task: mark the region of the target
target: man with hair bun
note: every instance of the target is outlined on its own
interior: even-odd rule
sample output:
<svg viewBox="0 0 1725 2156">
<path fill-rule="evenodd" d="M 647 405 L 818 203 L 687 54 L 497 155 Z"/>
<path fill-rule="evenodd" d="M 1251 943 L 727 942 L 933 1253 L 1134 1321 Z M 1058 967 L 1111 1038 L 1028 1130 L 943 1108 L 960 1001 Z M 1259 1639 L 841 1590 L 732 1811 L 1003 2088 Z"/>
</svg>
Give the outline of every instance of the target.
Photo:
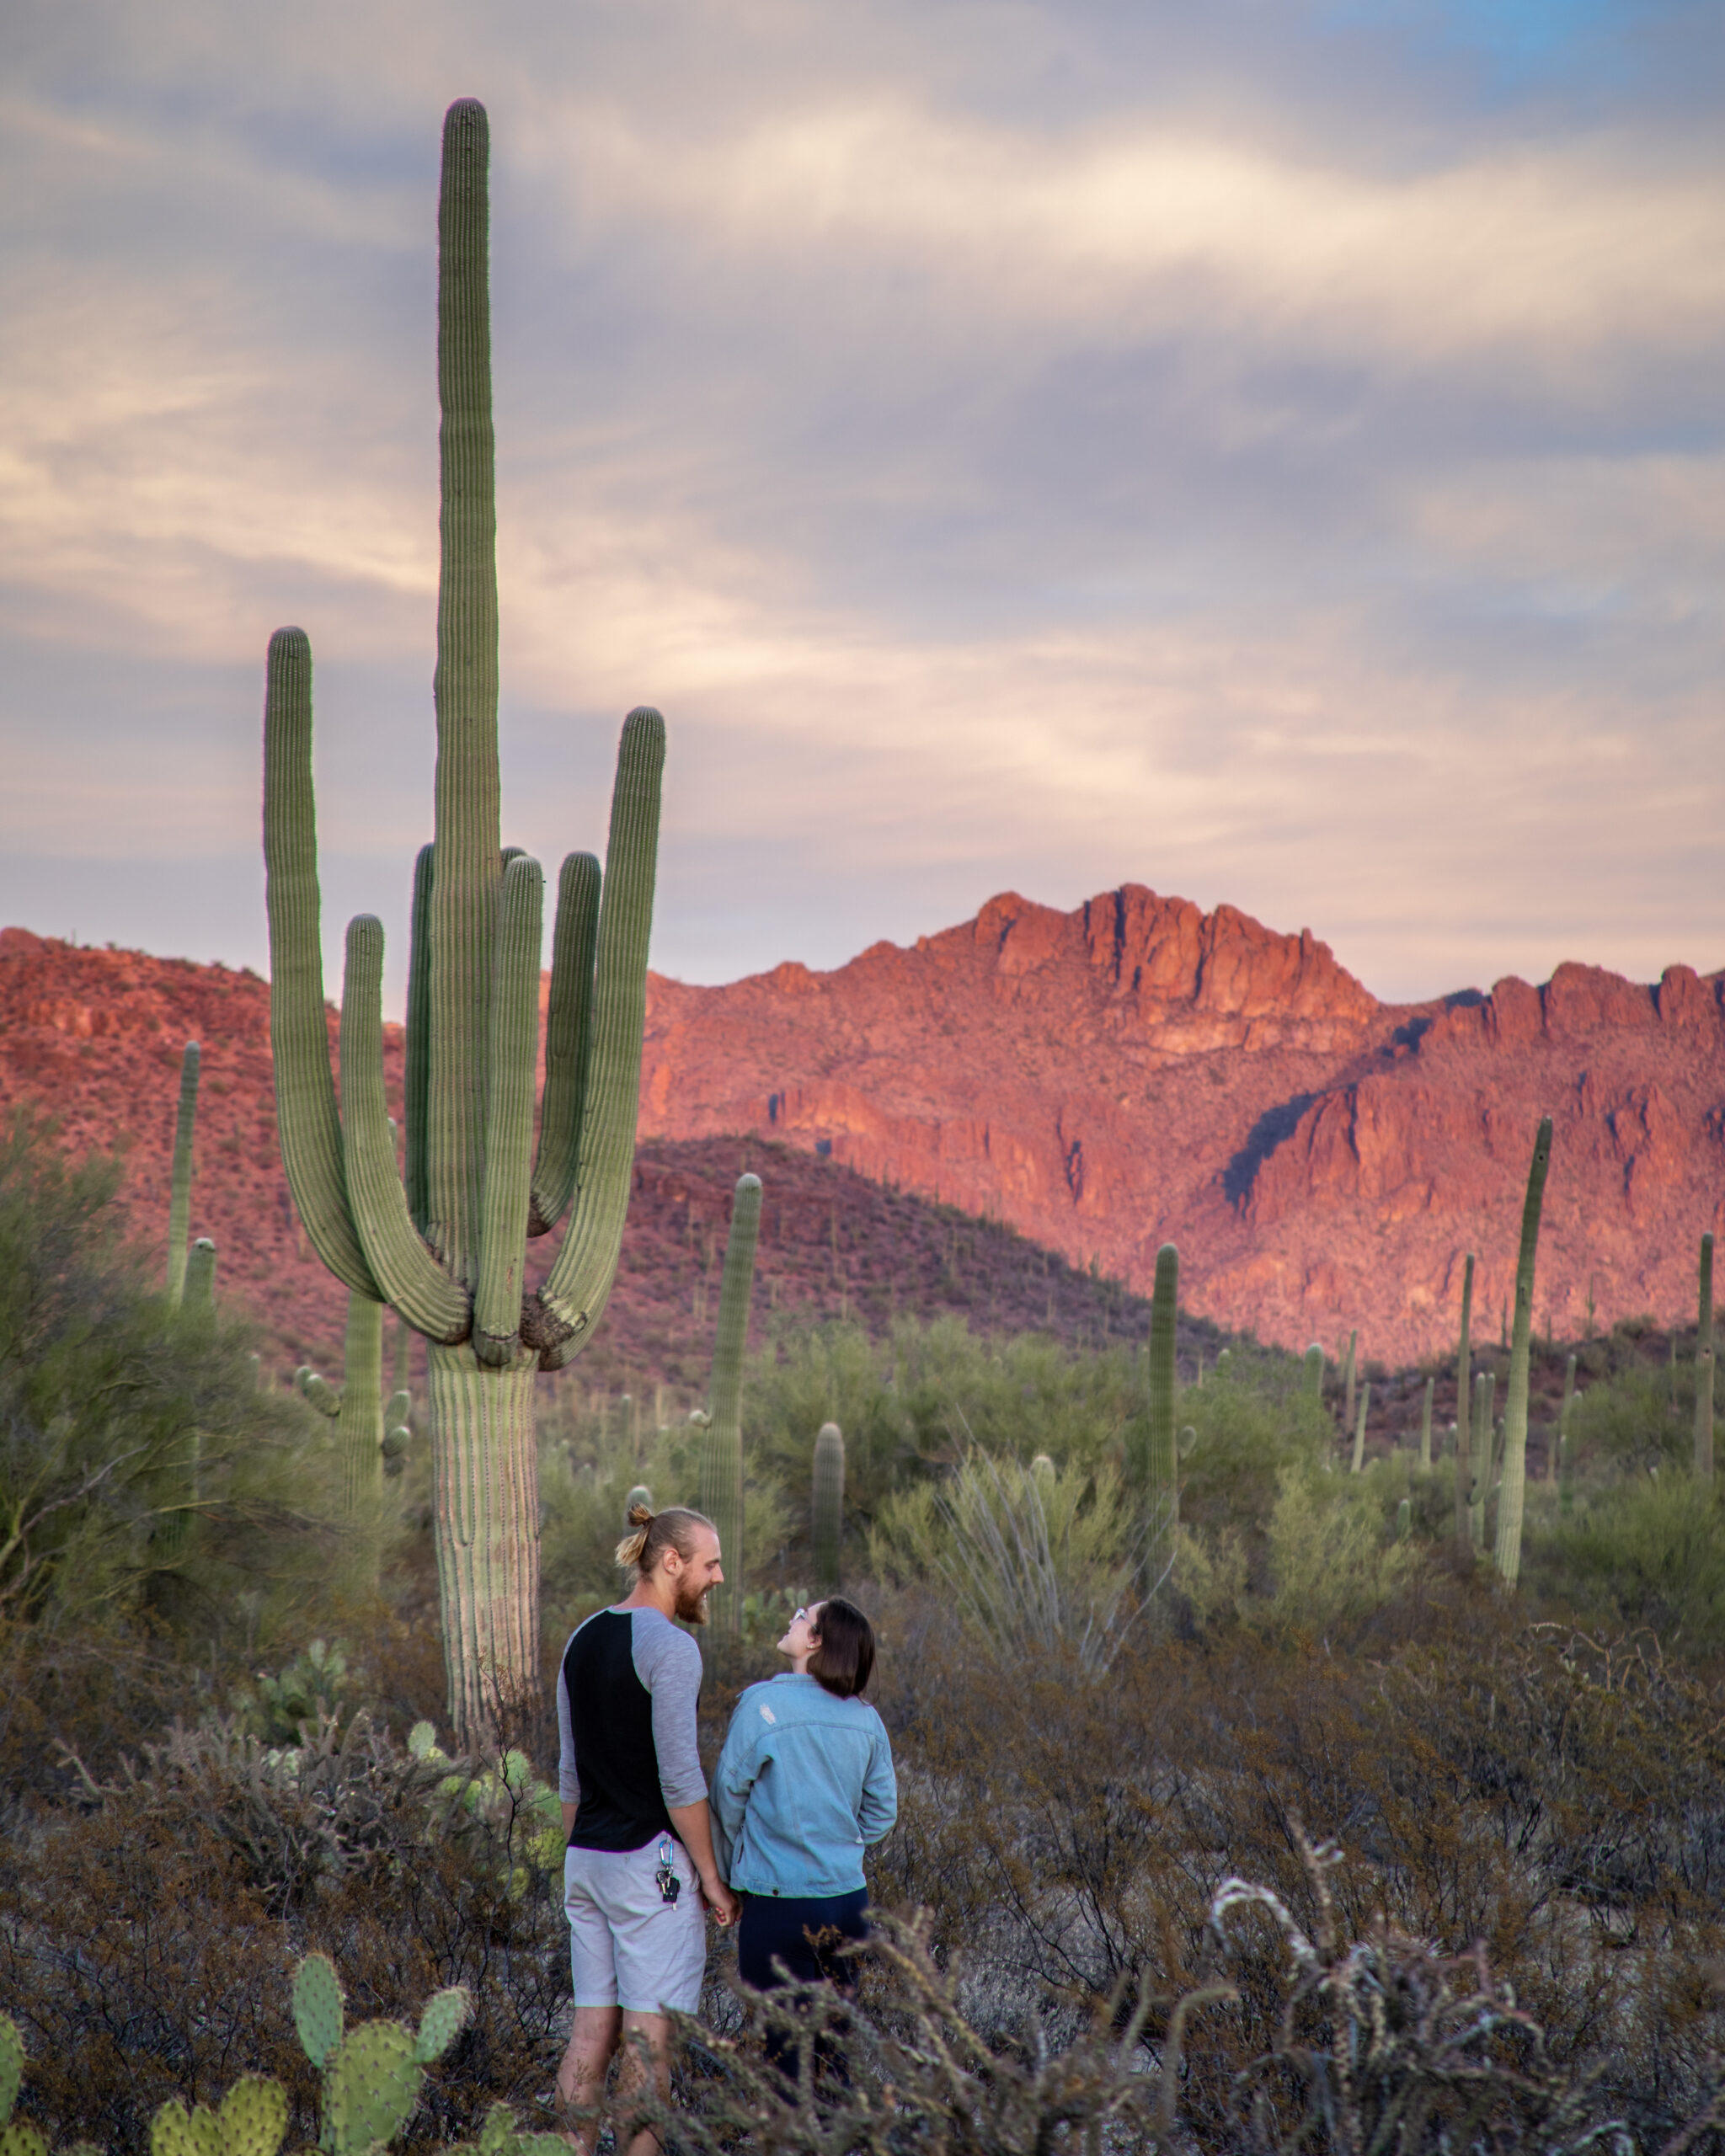
<svg viewBox="0 0 1725 2156">
<path fill-rule="evenodd" d="M 638 2074 L 637 2038 L 646 2040 L 662 2087 L 668 2087 L 669 2012 L 697 2009 L 706 1962 L 705 1910 L 729 1926 L 739 1908 L 715 1861 L 707 1790 L 696 1740 L 702 1663 L 697 1643 L 672 1620 L 704 1624 L 708 1592 L 723 1581 L 719 1535 L 704 1514 L 680 1507 L 654 1513 L 639 1502 L 628 1513 L 631 1533 L 617 1546 L 617 1563 L 636 1574 L 630 1594 L 578 1626 L 565 1647 L 557 1686 L 565 1855 L 565 1908 L 570 1926 L 575 2018 L 557 2084 L 560 2103 L 570 2111 L 597 2105 L 611 2055 L 622 2041 L 625 2077 Z M 571 2130 L 576 2145 L 591 2155 L 597 2129 L 591 2120 Z M 648 2132 L 633 2141 L 629 2156 L 648 2156 L 656 2142 Z"/>
</svg>

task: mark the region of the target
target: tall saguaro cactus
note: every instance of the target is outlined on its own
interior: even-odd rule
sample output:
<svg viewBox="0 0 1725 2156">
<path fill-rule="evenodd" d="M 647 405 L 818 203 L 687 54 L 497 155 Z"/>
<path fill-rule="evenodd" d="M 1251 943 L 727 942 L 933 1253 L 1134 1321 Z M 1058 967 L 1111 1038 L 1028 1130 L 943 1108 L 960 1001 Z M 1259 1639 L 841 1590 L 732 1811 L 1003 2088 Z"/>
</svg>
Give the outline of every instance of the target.
<svg viewBox="0 0 1725 2156">
<path fill-rule="evenodd" d="M 1178 1461 L 1175 1408 L 1178 1254 L 1171 1242 L 1158 1249 L 1155 1267 L 1149 1341 L 1147 1436 L 1142 1493 L 1146 1524 L 1145 1582 L 1151 1593 L 1171 1578 L 1178 1545 Z"/>
<path fill-rule="evenodd" d="M 1473 1252 L 1466 1254 L 1456 1376 L 1455 1527 L 1457 1550 L 1471 1558 L 1475 1542 L 1471 1514 L 1471 1488 L 1472 1472 L 1470 1418 L 1470 1388 L 1471 1379 L 1471 1325 L 1476 1262 Z"/>
<path fill-rule="evenodd" d="M 820 1428 L 814 1444 L 812 1468 L 811 1541 L 815 1588 L 822 1596 L 836 1593 L 841 1585 L 841 1556 L 846 1458 L 843 1434 L 836 1423 L 829 1422 Z"/>
<path fill-rule="evenodd" d="M 488 273 L 488 122 L 482 105 L 463 99 L 446 115 L 439 216 L 438 366 L 441 404 L 441 551 L 434 696 L 437 730 L 434 835 L 415 867 L 409 967 L 404 1180 L 386 1114 L 382 1051 L 382 929 L 369 915 L 350 923 L 342 1011 L 339 1113 L 329 1059 L 323 1002 L 312 756 L 312 652 L 301 630 L 282 629 L 270 643 L 265 719 L 264 835 L 272 969 L 271 1030 L 284 1163 L 300 1218 L 324 1262 L 348 1289 L 393 1306 L 426 1337 L 435 1533 L 451 1720 L 462 1744 L 489 1735 L 503 1705 L 536 1689 L 538 1652 L 538 1504 L 532 1401 L 534 1372 L 562 1367 L 586 1344 L 610 1295 L 631 1179 L 665 738 L 658 712 L 637 709 L 622 728 L 604 881 L 591 855 L 566 857 L 558 878 L 540 1139 L 532 1152 L 542 881 L 539 863 L 500 844 L 497 709 L 497 601 Z M 526 1279 L 526 1243 L 571 1214 L 562 1246 L 537 1291 Z"/>
<path fill-rule="evenodd" d="M 1536 1251 L 1552 1139 L 1552 1119 L 1542 1118 L 1536 1134 L 1525 1194 L 1517 1268 L 1509 1370 L 1506 1387 L 1502 1470 L 1497 1519 L 1496 1562 L 1499 1576 L 1510 1587 L 1519 1580 L 1525 1506 L 1530 1365 Z"/>
<path fill-rule="evenodd" d="M 1315 1401 L 1322 1400 L 1324 1369 L 1324 1352 L 1319 1342 L 1310 1343 L 1305 1353 L 1302 1380 L 1302 1390 L 1305 1396 Z"/>
<path fill-rule="evenodd" d="M 757 1177 L 745 1172 L 736 1185 L 723 1271 L 709 1394 L 709 1423 L 702 1440 L 700 1504 L 718 1530 L 728 1582 L 714 1593 L 714 1610 L 720 1629 L 734 1635 L 740 1630 L 744 1572 L 744 1481 L 741 1422 L 742 1375 L 761 1204 L 761 1183 Z"/>
<path fill-rule="evenodd" d="M 170 1186 L 170 1205 L 166 1285 L 169 1304 L 178 1308 L 183 1299 L 187 1273 L 190 1201 L 196 1104 L 200 1065 L 200 1048 L 197 1041 L 188 1041 L 183 1053 Z"/>
<path fill-rule="evenodd" d="M 1697 1477 L 1711 1480 L 1713 1474 L 1715 1362 L 1713 1337 L 1713 1292 L 1712 1284 L 1713 1235 L 1709 1232 L 1702 1235 L 1700 1246 L 1698 1319 L 1696 1363 L 1696 1401 L 1694 1440 L 1694 1472 Z"/>
</svg>

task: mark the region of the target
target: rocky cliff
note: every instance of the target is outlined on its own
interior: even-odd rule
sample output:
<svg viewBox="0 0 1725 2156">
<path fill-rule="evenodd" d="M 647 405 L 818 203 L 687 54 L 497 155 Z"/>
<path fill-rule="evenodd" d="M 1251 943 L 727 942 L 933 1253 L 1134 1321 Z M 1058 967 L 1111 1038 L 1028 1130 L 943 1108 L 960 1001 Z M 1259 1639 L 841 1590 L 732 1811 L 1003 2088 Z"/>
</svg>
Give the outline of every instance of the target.
<svg viewBox="0 0 1725 2156">
<path fill-rule="evenodd" d="M 1308 932 L 1280 936 L 1230 907 L 1212 912 L 1130 885 L 1065 914 L 1004 894 L 969 922 L 902 948 L 882 942 L 828 974 L 789 964 L 720 989 L 651 981 L 642 1129 L 670 1137 L 749 1131 L 790 1139 L 877 1177 L 1007 1221 L 1060 1252 L 1146 1289 L 1161 1241 L 1181 1246 L 1183 1291 L 1197 1311 L 1292 1347 L 1360 1328 L 1364 1349 L 1390 1360 L 1416 1357 L 1454 1340 L 1463 1255 L 1478 1254 L 1479 1329 L 1494 1336 L 1510 1297 L 1526 1164 L 1540 1115 L 1557 1122 L 1535 1313 L 1540 1328 L 1576 1332 L 1641 1310 L 1692 1323 L 1696 1243 L 1704 1229 L 1725 1229 L 1725 1019 L 1721 978 L 1674 965 L 1652 987 L 1573 964 L 1540 988 L 1514 979 L 1416 1006 L 1381 1004 Z"/>
</svg>

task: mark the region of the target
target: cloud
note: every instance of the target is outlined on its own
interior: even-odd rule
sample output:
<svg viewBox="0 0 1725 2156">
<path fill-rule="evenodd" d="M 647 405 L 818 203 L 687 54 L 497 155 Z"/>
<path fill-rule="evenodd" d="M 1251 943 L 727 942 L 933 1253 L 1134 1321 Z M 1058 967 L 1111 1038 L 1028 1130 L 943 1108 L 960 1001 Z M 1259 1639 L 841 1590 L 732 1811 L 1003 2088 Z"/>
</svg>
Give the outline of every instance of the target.
<svg viewBox="0 0 1725 2156">
<path fill-rule="evenodd" d="M 428 823 L 436 540 L 432 223 L 438 109 L 454 89 L 491 99 L 507 835 L 552 857 L 599 835 L 617 718 L 635 701 L 660 702 L 674 726 L 657 962 L 709 979 L 937 926 L 1007 883 L 1064 904 L 1128 875 L 1320 932 L 1381 991 L 1413 995 L 1583 956 L 1638 970 L 1725 958 L 1717 756 L 1725 210 L 1717 132 L 1691 120 L 1681 13 L 1660 18 L 1668 48 L 1605 80 L 1598 56 L 1632 47 L 1626 18 L 1597 10 L 1587 38 L 1516 47 L 1513 97 L 1420 8 L 1127 13 L 1099 6 L 504 8 L 488 19 L 368 1 L 250 20 L 184 1 L 110 4 L 98 47 L 36 9 L 0 118 L 0 714 L 12 775 L 0 834 L 30 873 L 0 892 L 18 918 L 72 861 L 83 933 L 139 936 L 137 864 L 203 863 L 232 899 L 182 914 L 155 869 L 148 921 L 213 954 L 261 960 L 250 858 L 263 643 L 285 620 L 307 627 L 318 656 L 320 819 L 341 902 L 399 910 L 406 857 Z"/>
</svg>

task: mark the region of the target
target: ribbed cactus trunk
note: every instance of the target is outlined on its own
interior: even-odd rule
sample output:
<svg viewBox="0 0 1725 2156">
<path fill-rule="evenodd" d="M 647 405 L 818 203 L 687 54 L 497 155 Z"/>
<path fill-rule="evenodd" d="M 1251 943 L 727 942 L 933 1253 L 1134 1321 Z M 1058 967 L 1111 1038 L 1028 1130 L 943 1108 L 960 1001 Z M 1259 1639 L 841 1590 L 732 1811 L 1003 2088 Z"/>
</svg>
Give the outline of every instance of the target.
<svg viewBox="0 0 1725 2156">
<path fill-rule="evenodd" d="M 384 1406 L 382 1391 L 384 1305 L 375 1299 L 350 1293 L 344 1358 L 344 1380 L 337 1427 L 345 1516 L 356 1534 L 368 1540 L 374 1530 L 383 1472 Z"/>
<path fill-rule="evenodd" d="M 718 1533 L 727 1582 L 713 1593 L 711 1607 L 718 1630 L 734 1636 L 740 1633 L 746 1556 L 744 1534 L 744 1465 L 740 1422 L 743 1369 L 761 1201 L 761 1184 L 753 1174 L 744 1174 L 736 1185 L 723 1272 L 709 1394 L 710 1422 L 702 1441 L 699 1508 L 711 1518 Z"/>
<path fill-rule="evenodd" d="M 183 1053 L 170 1186 L 170 1206 L 166 1286 L 169 1304 L 176 1307 L 182 1302 L 187 1272 L 190 1205 L 196 1105 L 201 1052 L 197 1041 L 188 1041 Z"/>
<path fill-rule="evenodd" d="M 1490 1485 L 1493 1444 L 1492 1403 L 1495 1388 L 1495 1373 L 1482 1371 L 1476 1377 L 1472 1409 L 1472 1438 L 1469 1497 L 1469 1548 L 1477 1554 L 1483 1550 L 1486 1507 Z"/>
<path fill-rule="evenodd" d="M 1505 1403 L 1502 1475 L 1497 1518 L 1496 1560 L 1499 1577 L 1512 1588 L 1519 1582 L 1525 1513 L 1530 1350 L 1537 1243 L 1552 1139 L 1552 1120 L 1542 1118 L 1536 1135 L 1525 1193 L 1515 1287 L 1515 1299 Z"/>
<path fill-rule="evenodd" d="M 217 1259 L 216 1246 L 210 1238 L 199 1238 L 188 1251 L 184 1284 L 183 1307 L 190 1312 L 213 1312 Z"/>
<path fill-rule="evenodd" d="M 841 1556 L 846 1458 L 843 1436 L 837 1423 L 826 1422 L 818 1433 L 814 1449 L 811 1508 L 811 1542 L 815 1591 L 823 1597 L 837 1592 L 841 1583 Z"/>
<path fill-rule="evenodd" d="M 1701 1236 L 1700 1251 L 1698 1318 L 1696 1366 L 1696 1402 L 1694 1438 L 1694 1473 L 1699 1478 L 1712 1480 L 1714 1470 L 1714 1401 L 1713 1294 L 1712 1283 L 1713 1235 L 1709 1232 Z"/>
<path fill-rule="evenodd" d="M 1550 1445 L 1547 1460 L 1547 1480 L 1553 1484 L 1558 1481 L 1564 1450 L 1567 1442 L 1569 1419 L 1574 1396 L 1578 1358 L 1572 1352 L 1567 1358 L 1563 1388 L 1557 1424 Z"/>
<path fill-rule="evenodd" d="M 1355 1412 L 1357 1374 L 1356 1359 L 1358 1333 L 1355 1328 L 1350 1332 L 1343 1361 L 1343 1428 L 1349 1428 L 1354 1424 Z"/>
<path fill-rule="evenodd" d="M 1471 1558 L 1474 1545 L 1471 1518 L 1471 1460 L 1470 1399 L 1471 1373 L 1471 1326 L 1476 1262 L 1471 1251 L 1466 1255 L 1456 1375 L 1456 1428 L 1455 1502 L 1455 1531 L 1457 1550 Z"/>
<path fill-rule="evenodd" d="M 1157 1251 L 1150 1323 L 1146 1443 L 1143 1481 L 1145 1548 L 1144 1580 L 1147 1592 L 1153 1593 L 1172 1579 L 1178 1545 L 1178 1462 L 1175 1406 L 1178 1262 L 1178 1249 L 1170 1242 Z"/>
<path fill-rule="evenodd" d="M 1429 1470 L 1433 1464 L 1432 1433 L 1435 1377 L 1429 1375 L 1425 1381 L 1423 1396 L 1419 1449 L 1419 1465 L 1422 1470 Z"/>
<path fill-rule="evenodd" d="M 1302 1390 L 1306 1396 L 1315 1401 L 1322 1401 L 1325 1356 L 1320 1343 L 1312 1342 L 1305 1352 Z"/>
<path fill-rule="evenodd" d="M 1351 1472 L 1357 1474 L 1362 1471 L 1365 1451 L 1365 1442 L 1371 1389 L 1369 1382 L 1360 1389 L 1356 1423 L 1354 1434 Z"/>
<path fill-rule="evenodd" d="M 408 973 L 404 1172 L 386 1110 L 382 1054 L 382 929 L 370 915 L 350 923 L 342 1011 L 339 1115 L 328 1056 L 323 1003 L 312 757 L 311 653 L 302 632 L 284 629 L 271 640 L 265 721 L 265 843 L 272 963 L 271 1028 L 284 1161 L 299 1216 L 326 1266 L 354 1293 L 393 1307 L 428 1340 L 435 1518 L 449 1706 L 458 1744 L 487 1742 L 514 1703 L 537 1691 L 538 1511 L 531 1393 L 534 1369 L 561 1368 L 590 1340 L 611 1288 L 631 1181 L 664 747 L 664 723 L 652 710 L 631 712 L 620 745 L 605 878 L 590 854 L 567 856 L 559 874 L 537 1157 L 533 1142 L 543 881 L 538 863 L 500 843 L 497 711 L 498 632 L 488 266 L 488 125 L 483 107 L 464 99 L 446 115 L 439 213 L 438 373 L 441 401 L 441 549 L 435 691 L 437 735 L 434 836 L 415 866 Z M 526 1244 L 570 1213 L 568 1233 L 537 1292 L 526 1280 Z"/>
</svg>

